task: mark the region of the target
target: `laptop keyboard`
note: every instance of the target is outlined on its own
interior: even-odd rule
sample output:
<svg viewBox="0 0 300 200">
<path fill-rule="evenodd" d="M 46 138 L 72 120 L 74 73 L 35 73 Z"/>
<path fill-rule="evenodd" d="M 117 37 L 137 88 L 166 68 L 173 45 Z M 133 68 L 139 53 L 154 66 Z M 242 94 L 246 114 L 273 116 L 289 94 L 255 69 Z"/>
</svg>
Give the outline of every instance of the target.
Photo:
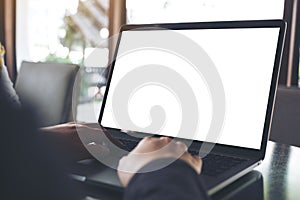
<svg viewBox="0 0 300 200">
<path fill-rule="evenodd" d="M 203 158 L 201 159 L 203 160 L 202 173 L 203 174 L 210 176 L 217 176 L 228 170 L 229 170 L 238 165 L 246 161 L 246 159 L 239 158 L 235 157 L 228 156 L 215 154 L 209 154 Z"/>
<path fill-rule="evenodd" d="M 229 170 L 238 165 L 248 160 L 245 159 L 217 154 L 208 154 L 208 155 L 203 158 L 202 157 L 203 163 L 202 170 L 202 174 L 210 176 L 217 176 L 228 170 Z M 134 149 L 139 142 L 140 141 L 127 140 L 123 139 L 119 139 L 124 145 L 125 146 L 124 150 L 130 151 Z M 198 153 L 199 152 L 193 151 L 188 151 L 193 155 L 197 155 Z"/>
<path fill-rule="evenodd" d="M 133 150 L 137 145 L 139 142 L 139 141 L 128 140 L 122 139 L 117 139 L 120 140 L 123 145 L 124 145 L 123 149 L 129 152 Z"/>
</svg>

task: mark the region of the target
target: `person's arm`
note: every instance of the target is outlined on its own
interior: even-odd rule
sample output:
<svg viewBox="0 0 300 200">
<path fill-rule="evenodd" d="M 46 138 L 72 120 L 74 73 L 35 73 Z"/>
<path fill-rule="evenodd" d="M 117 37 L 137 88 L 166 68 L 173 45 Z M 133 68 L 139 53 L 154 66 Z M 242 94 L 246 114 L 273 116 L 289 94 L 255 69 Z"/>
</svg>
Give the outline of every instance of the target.
<svg viewBox="0 0 300 200">
<path fill-rule="evenodd" d="M 39 139 L 44 141 L 48 143 L 52 146 L 59 149 L 59 150 L 65 157 L 67 159 L 72 162 L 89 158 L 92 158 L 91 151 L 102 156 L 108 156 L 110 152 L 109 147 L 104 144 L 105 138 L 107 134 L 105 129 L 102 128 L 93 124 L 85 123 L 70 122 L 66 123 L 47 127 L 40 128 Z"/>
<path fill-rule="evenodd" d="M 126 186 L 124 198 L 126 200 L 132 200 L 177 199 L 209 199 L 202 185 L 198 175 L 201 173 L 202 163 L 201 159 L 197 156 L 193 156 L 187 152 L 187 147 L 184 143 L 172 140 L 171 138 L 165 137 L 159 138 L 145 138 L 139 143 L 135 149 L 125 156 L 119 161 L 118 172 L 120 180 L 125 188 Z"/>
<path fill-rule="evenodd" d="M 177 160 L 166 167 L 159 170 L 146 173 L 139 173 L 135 174 L 126 189 L 124 196 L 124 200 L 136 200 L 140 199 L 147 200 L 158 200 L 156 199 L 172 200 L 177 199 L 192 200 L 196 199 L 201 200 L 209 199 L 203 187 L 198 175 L 194 169 L 189 165 L 185 162 L 181 160 Z M 155 165 L 164 160 L 155 160 L 144 167 L 143 171 L 147 170 L 146 168 L 151 168 Z"/>
<path fill-rule="evenodd" d="M 122 146 L 122 144 L 111 135 L 106 129 L 102 127 L 97 123 L 72 122 L 51 126 L 45 127 L 39 129 L 39 139 L 44 141 L 48 143 L 57 149 L 58 147 L 60 152 L 65 154 L 66 159 L 72 162 L 85 159 L 96 157 L 98 156 L 105 157 L 110 155 L 112 147 L 112 145 Z"/>
</svg>

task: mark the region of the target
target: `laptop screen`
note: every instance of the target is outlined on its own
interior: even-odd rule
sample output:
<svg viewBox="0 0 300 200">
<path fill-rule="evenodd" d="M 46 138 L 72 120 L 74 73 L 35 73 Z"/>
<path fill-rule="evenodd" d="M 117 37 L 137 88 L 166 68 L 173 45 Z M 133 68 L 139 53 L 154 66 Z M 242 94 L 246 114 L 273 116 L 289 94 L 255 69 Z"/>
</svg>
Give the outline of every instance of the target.
<svg viewBox="0 0 300 200">
<path fill-rule="evenodd" d="M 215 114 L 211 91 L 206 78 L 214 79 L 214 77 L 208 77 L 194 66 L 195 64 L 183 55 L 172 49 L 154 48 L 141 46 L 131 51 L 123 52 L 129 44 L 149 40 L 155 35 L 157 41 L 162 40 L 170 40 L 169 42 L 181 47 L 182 51 L 186 51 L 185 55 L 198 53 L 183 44 L 184 41 L 174 41 L 174 37 L 165 37 L 164 33 L 170 30 L 126 30 L 122 32 L 110 82 L 105 102 L 102 112 L 101 125 L 105 127 L 133 131 L 137 131 L 174 137 L 178 137 L 178 132 L 182 124 L 184 108 L 182 102 L 194 98 L 197 106 L 193 108 L 198 116 L 192 116 L 191 123 L 197 121 L 197 126 L 193 135 L 181 133 L 179 137 L 191 140 L 213 142 L 222 144 L 255 149 L 260 149 L 263 133 L 276 52 L 280 27 L 256 27 L 246 28 L 238 28 L 196 29 L 189 29 L 171 30 L 173 33 L 177 34 L 199 46 L 203 51 L 199 52 L 199 58 L 203 59 L 202 64 L 206 66 L 207 58 L 211 61 L 218 74 L 224 91 L 224 99 L 220 99 L 224 104 L 224 118 L 220 132 L 215 139 L 208 139 L 209 129 Z M 120 86 L 127 88 L 124 84 L 125 77 L 137 70 L 156 65 L 155 71 L 150 72 L 141 70 L 137 77 L 131 76 L 128 80 L 129 94 L 115 101 L 121 104 L 113 104 L 114 94 Z M 192 97 L 187 95 L 185 100 L 165 83 L 177 84 L 181 91 L 182 79 L 193 93 Z M 132 123 L 126 124 L 118 123 L 118 116 L 123 117 L 127 116 Z M 150 124 L 157 120 L 163 120 L 157 124 L 161 127 L 154 132 Z M 164 74 L 165 80 L 160 84 L 154 74 Z M 157 105 L 164 110 L 158 110 L 156 115 L 150 116 Z M 117 107 L 127 105 L 123 110 L 129 113 L 125 116 Z M 178 81 L 171 75 L 174 72 L 181 77 Z M 164 68 L 173 72 L 167 73 Z M 142 81 L 134 82 L 135 78 Z M 200 56 L 204 53 L 205 59 Z M 148 81 L 143 84 L 143 80 Z"/>
</svg>

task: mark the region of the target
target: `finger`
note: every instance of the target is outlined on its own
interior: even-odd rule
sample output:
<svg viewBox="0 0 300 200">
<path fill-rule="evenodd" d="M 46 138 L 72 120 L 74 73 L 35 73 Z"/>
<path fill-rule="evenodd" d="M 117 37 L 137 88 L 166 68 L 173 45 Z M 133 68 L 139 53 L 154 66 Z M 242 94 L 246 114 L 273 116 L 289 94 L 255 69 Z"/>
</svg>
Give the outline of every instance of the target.
<svg viewBox="0 0 300 200">
<path fill-rule="evenodd" d="M 146 140 L 150 141 L 153 145 L 154 145 L 155 149 L 160 149 L 168 145 L 172 140 L 171 138 L 167 137 L 162 137 L 158 138 L 156 137 L 152 137 Z"/>
<path fill-rule="evenodd" d="M 179 158 L 181 159 L 188 163 L 196 172 L 198 174 L 200 174 L 201 173 L 202 163 L 201 159 L 199 157 L 191 156 L 192 155 L 187 152 L 186 152 Z"/>
<path fill-rule="evenodd" d="M 166 137 L 159 138 L 155 137 L 144 137 L 133 150 L 132 152 L 147 153 L 153 152 L 158 150 L 162 148 L 168 144 L 170 140 Z"/>
<path fill-rule="evenodd" d="M 202 170 L 202 166 L 203 164 L 202 160 L 199 156 L 195 155 L 193 157 L 192 155 L 193 161 L 195 164 L 196 168 L 196 172 L 199 174 L 200 174 Z"/>
<path fill-rule="evenodd" d="M 150 137 L 145 137 L 140 141 L 139 142 L 135 148 L 133 149 L 135 150 L 140 149 L 138 148 L 145 147 L 147 145 L 151 144 L 152 138 Z"/>
<path fill-rule="evenodd" d="M 185 143 L 178 141 L 176 143 L 178 149 L 184 152 L 185 152 L 189 149 L 188 148 Z"/>
<path fill-rule="evenodd" d="M 143 143 L 147 143 L 154 140 L 153 139 L 156 139 L 151 137 L 144 137 L 139 143 L 138 145 L 143 144 Z M 156 138 L 157 139 L 157 138 Z"/>
<path fill-rule="evenodd" d="M 172 140 L 172 138 L 168 137 L 160 137 L 159 139 L 167 143 L 170 143 Z"/>
<path fill-rule="evenodd" d="M 183 142 L 177 141 L 172 140 L 167 146 L 166 145 L 165 151 L 170 153 L 173 156 L 178 158 L 182 156 L 187 150 L 188 149 L 186 145 Z"/>
</svg>

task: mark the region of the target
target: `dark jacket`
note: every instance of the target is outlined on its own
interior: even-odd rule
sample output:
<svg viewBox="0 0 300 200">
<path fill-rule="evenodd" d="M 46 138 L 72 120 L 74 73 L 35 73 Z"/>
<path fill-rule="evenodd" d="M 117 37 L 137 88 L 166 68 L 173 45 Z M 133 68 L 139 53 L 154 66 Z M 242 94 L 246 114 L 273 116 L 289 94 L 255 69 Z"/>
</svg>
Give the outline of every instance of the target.
<svg viewBox="0 0 300 200">
<path fill-rule="evenodd" d="M 144 173 L 138 173 L 134 175 L 127 188 L 124 195 L 124 200 L 157 200 L 161 199 L 166 200 L 172 200 L 176 199 L 189 200 L 195 199 L 200 200 L 209 199 L 202 185 L 200 178 L 197 174 L 194 169 L 185 162 L 181 160 L 177 160 L 168 166 L 158 170 L 150 172 Z M 148 171 L 147 168 L 152 169 L 166 159 L 161 159 L 152 162 L 142 168 L 142 172 Z"/>
</svg>

